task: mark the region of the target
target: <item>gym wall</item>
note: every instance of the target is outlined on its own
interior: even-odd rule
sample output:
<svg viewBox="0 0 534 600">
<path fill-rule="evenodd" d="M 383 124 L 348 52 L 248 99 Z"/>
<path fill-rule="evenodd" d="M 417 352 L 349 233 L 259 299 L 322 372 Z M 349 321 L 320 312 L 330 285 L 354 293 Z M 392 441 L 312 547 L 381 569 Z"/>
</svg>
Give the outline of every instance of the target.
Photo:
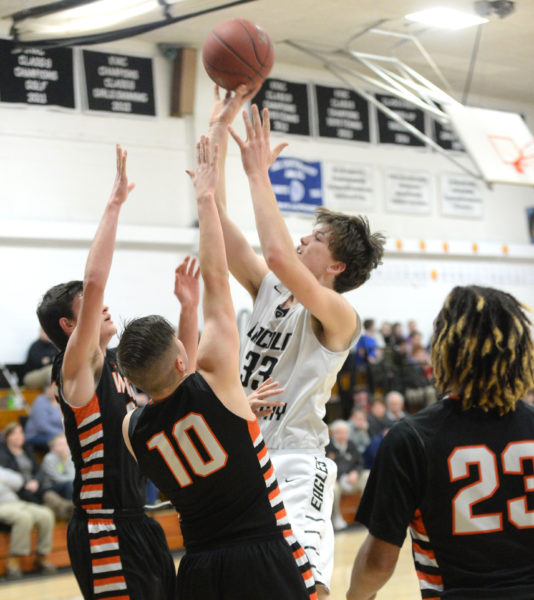
<svg viewBox="0 0 534 600">
<path fill-rule="evenodd" d="M 181 118 L 169 118 L 172 64 L 153 45 L 129 40 L 93 48 L 102 51 L 153 57 L 157 117 L 118 116 L 0 105 L 0 256 L 4 288 L 0 300 L 0 362 L 23 362 L 28 345 L 36 338 L 38 330 L 35 308 L 40 296 L 50 286 L 67 279 L 82 278 L 87 251 L 114 181 L 114 143 L 119 142 L 128 149 L 128 174 L 137 184 L 122 212 L 116 254 L 106 297 L 115 322 L 149 313 L 161 313 L 176 323 L 179 310 L 172 294 L 174 268 L 187 252 L 195 252 L 198 242 L 193 191 L 184 170 L 194 165 L 194 143 L 206 130 L 212 99 L 212 86 L 198 61 L 194 115 Z M 484 217 L 478 220 L 442 217 L 437 206 L 426 216 L 386 213 L 381 196 L 381 180 L 378 176 L 376 209 L 368 214 L 372 228 L 384 232 L 390 240 L 384 268 L 361 289 L 347 295 L 363 318 L 374 317 L 379 321 L 416 319 L 426 337 L 430 336 L 431 323 L 447 292 L 456 283 L 480 282 L 507 289 L 525 303 L 534 306 L 534 270 L 525 214 L 527 206 L 534 206 L 534 188 L 498 185 L 485 194 Z M 286 154 L 308 160 L 350 161 L 377 164 L 379 174 L 388 166 L 427 171 L 435 175 L 459 171 L 443 158 L 429 151 L 341 142 L 293 136 Z M 235 144 L 230 140 L 227 175 L 229 212 L 258 248 L 248 186 Z M 340 84 L 323 70 L 307 70 L 275 64 L 271 77 L 336 86 Z M 534 107 L 493 99 L 472 100 L 482 106 L 521 111 L 533 129 Z M 450 241 L 451 253 L 406 251 L 414 240 Z M 311 229 L 312 219 L 291 217 L 286 220 L 296 240 Z M 251 308 L 247 295 L 232 281 L 236 311 Z M 498 252 L 503 244 L 512 250 L 507 257 Z M 471 253 L 470 244 L 479 243 L 479 255 Z M 452 250 L 454 240 L 464 243 L 458 250 Z M 403 250 L 397 250 L 397 240 L 405 241 Z M 239 117 L 235 128 L 243 132 Z M 273 134 L 275 143 L 284 138 Z"/>
</svg>

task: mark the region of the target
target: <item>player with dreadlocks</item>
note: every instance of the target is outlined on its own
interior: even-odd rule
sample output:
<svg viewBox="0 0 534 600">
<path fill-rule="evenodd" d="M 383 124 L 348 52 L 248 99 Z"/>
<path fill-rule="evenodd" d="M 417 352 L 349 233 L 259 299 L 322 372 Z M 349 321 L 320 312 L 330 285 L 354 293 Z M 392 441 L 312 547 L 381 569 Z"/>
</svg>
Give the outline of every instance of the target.
<svg viewBox="0 0 534 600">
<path fill-rule="evenodd" d="M 355 518 L 369 528 L 369 534 L 356 556 L 347 600 L 371 600 L 393 572 L 408 527 L 411 535 L 414 560 L 423 599 L 465 600 L 482 598 L 496 600 L 525 600 L 534 598 L 534 444 L 534 409 L 521 399 L 534 384 L 534 347 L 530 331 L 531 324 L 523 306 L 511 295 L 492 288 L 470 286 L 453 288 L 435 321 L 431 355 L 437 386 L 445 395 L 443 400 L 395 425 L 383 441 Z"/>
</svg>

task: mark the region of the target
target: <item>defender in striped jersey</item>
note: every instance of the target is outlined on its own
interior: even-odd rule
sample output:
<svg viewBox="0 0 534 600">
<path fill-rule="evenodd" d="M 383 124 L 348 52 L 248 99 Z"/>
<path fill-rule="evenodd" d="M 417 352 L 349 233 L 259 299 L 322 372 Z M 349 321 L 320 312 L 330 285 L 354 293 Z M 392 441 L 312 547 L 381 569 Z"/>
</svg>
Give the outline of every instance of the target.
<svg viewBox="0 0 534 600">
<path fill-rule="evenodd" d="M 473 286 L 453 289 L 436 320 L 432 345 L 432 362 L 439 390 L 450 393 L 442 401 L 396 424 L 383 440 L 355 519 L 368 526 L 369 534 L 355 560 L 348 600 L 369 600 L 391 575 L 408 528 L 411 536 L 414 561 L 423 599 L 428 600 L 528 600 L 534 598 L 534 484 L 534 409 L 520 399 L 534 384 L 534 346 L 529 332 L 530 323 L 518 302 L 509 294 L 489 288 Z"/>
<path fill-rule="evenodd" d="M 53 373 L 64 418 L 65 431 L 76 469 L 73 498 L 76 508 L 68 529 L 68 546 L 72 567 L 85 600 L 166 600 L 173 596 L 175 575 L 174 563 L 161 528 L 158 523 L 144 514 L 144 483 L 136 465 L 122 441 L 121 428 L 124 417 L 134 404 L 132 387 L 119 371 L 113 353 L 106 348 L 116 330 L 103 298 L 112 260 L 116 231 L 120 209 L 133 186 L 126 177 L 126 152 L 117 146 L 117 173 L 111 196 L 92 244 L 86 264 L 84 279 L 54 286 L 44 296 L 38 309 L 39 321 L 50 338 L 61 351 L 54 363 Z M 191 322 L 191 315 L 182 314 L 184 322 Z M 196 338 L 196 319 L 192 324 Z"/>
<path fill-rule="evenodd" d="M 263 438 L 239 378 L 239 337 L 230 291 L 222 232 L 214 199 L 218 173 L 216 151 L 211 154 L 208 139 L 203 137 L 198 146 L 198 161 L 195 173 L 190 172 L 196 188 L 200 230 L 199 259 L 204 285 L 203 309 L 204 326 L 198 348 L 197 371 L 189 374 L 187 353 L 170 323 L 156 315 L 133 320 L 123 331 L 118 349 L 119 365 L 128 378 L 152 397 L 150 404 L 126 416 L 123 427 L 124 438 L 141 469 L 173 503 L 179 514 L 186 552 L 179 565 L 176 598 L 182 600 L 304 600 L 316 598 L 314 579 L 305 554 L 293 535 Z"/>
</svg>

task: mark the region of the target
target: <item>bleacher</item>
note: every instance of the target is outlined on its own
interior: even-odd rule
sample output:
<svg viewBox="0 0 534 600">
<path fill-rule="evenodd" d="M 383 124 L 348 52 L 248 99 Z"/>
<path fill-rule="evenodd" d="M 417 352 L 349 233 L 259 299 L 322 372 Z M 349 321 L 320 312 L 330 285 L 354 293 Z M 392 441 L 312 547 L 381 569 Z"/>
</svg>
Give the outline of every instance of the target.
<svg viewBox="0 0 534 600">
<path fill-rule="evenodd" d="M 174 551 L 183 549 L 183 539 L 181 533 L 177 514 L 172 508 L 151 514 L 153 518 L 159 522 L 165 533 L 170 550 Z M 55 525 L 52 550 L 48 557 L 50 563 L 59 568 L 66 567 L 70 565 L 67 547 L 66 535 L 67 531 L 67 522 L 59 521 Z M 10 393 L 10 388 L 0 388 L 0 431 L 9 423 L 15 421 L 20 422 L 29 416 L 27 409 L 10 409 L 6 408 L 7 399 Z M 0 576 L 4 575 L 6 562 L 9 552 L 9 536 L 10 526 L 0 523 Z M 34 529 L 32 536 L 32 555 L 21 558 L 21 569 L 25 572 L 32 571 L 37 544 L 37 533 Z M 41 389 L 33 389 L 21 387 L 21 391 L 28 407 L 31 407 L 36 397 L 41 393 Z"/>
</svg>

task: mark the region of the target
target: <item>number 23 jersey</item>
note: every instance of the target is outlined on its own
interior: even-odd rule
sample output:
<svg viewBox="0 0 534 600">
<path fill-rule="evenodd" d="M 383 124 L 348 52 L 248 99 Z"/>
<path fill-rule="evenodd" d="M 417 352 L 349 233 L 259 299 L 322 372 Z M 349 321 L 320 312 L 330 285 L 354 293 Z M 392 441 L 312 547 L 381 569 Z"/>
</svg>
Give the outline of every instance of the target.
<svg viewBox="0 0 534 600">
<path fill-rule="evenodd" d="M 440 402 L 395 425 L 383 440 L 355 518 L 366 525 L 373 536 L 398 546 L 402 545 L 408 525 L 411 534 L 414 559 L 423 598 L 534 599 L 534 409 L 520 400 L 515 410 L 501 417 L 491 411 L 487 413 L 478 408 L 462 411 L 459 399 L 446 398 Z"/>
<path fill-rule="evenodd" d="M 312 328 L 312 315 L 300 302 L 287 309 L 280 308 L 292 295 L 273 273 L 269 272 L 262 281 L 245 335 L 241 342 L 240 370 L 242 383 L 248 395 L 270 376 L 286 390 L 275 399 L 285 402 L 284 406 L 276 407 L 272 414 L 257 418 L 268 449 L 305 449 L 322 451 L 329 441 L 327 427 L 323 421 L 325 406 L 329 398 L 338 373 L 360 333 L 360 321 L 348 348 L 343 351 L 333 352 L 321 345 Z"/>
</svg>

